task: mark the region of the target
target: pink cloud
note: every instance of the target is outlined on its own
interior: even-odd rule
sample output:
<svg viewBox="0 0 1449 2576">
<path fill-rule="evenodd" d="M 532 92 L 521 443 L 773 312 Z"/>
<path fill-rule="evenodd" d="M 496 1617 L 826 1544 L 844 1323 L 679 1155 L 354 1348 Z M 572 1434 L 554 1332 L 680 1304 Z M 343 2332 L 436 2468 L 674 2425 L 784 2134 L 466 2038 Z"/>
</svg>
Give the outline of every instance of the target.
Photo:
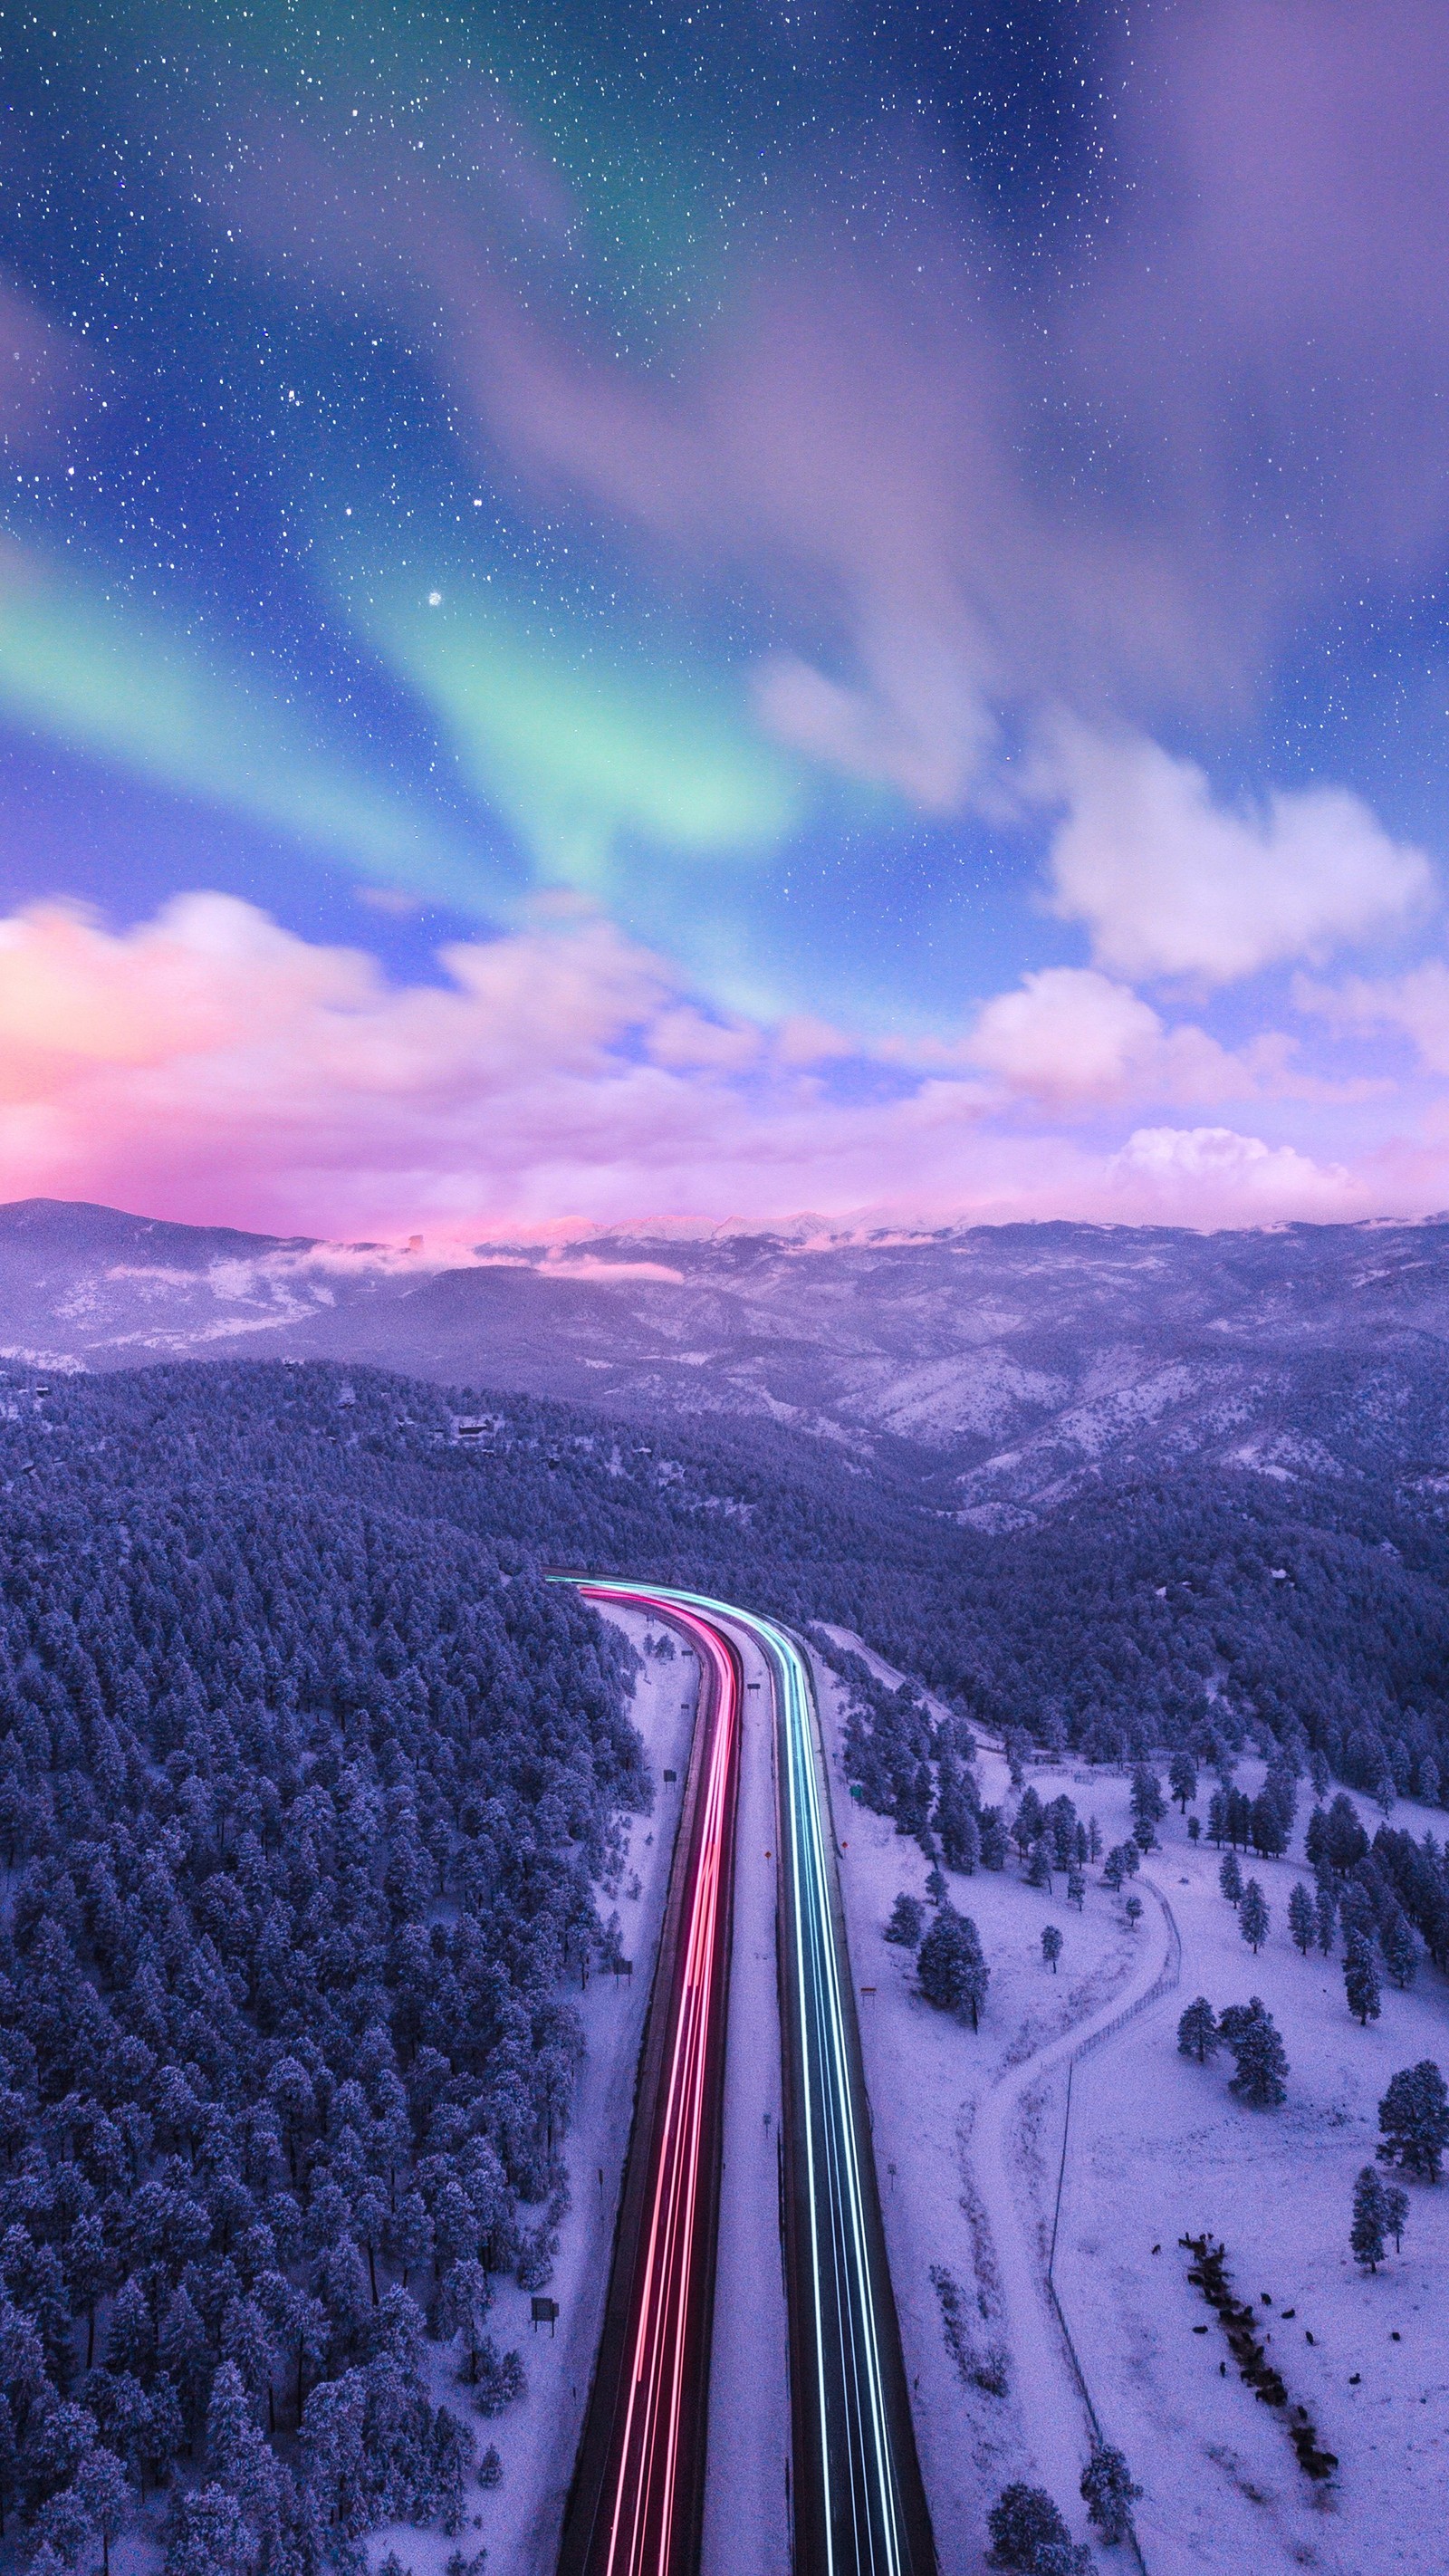
<svg viewBox="0 0 1449 2576">
<path fill-rule="evenodd" d="M 1088 969 L 1065 988 L 1043 979 L 985 1015 L 993 1069 L 896 1070 L 888 1097 L 834 1094 L 819 1035 L 802 1066 L 788 1032 L 760 1026 L 752 1048 L 705 1059 L 656 1038 L 693 1007 L 667 964 L 577 906 L 506 938 L 447 948 L 437 984 L 394 985 L 361 953 L 307 943 L 231 897 L 196 893 L 120 935 L 81 915 L 46 906 L 0 921 L 0 1172 L 4 1194 L 94 1197 L 169 1216 L 343 1237 L 425 1231 L 430 1260 L 446 1245 L 661 1216 L 782 1218 L 808 1206 L 831 1218 L 864 1208 L 974 1216 L 1154 1214 L 1170 1203 L 1184 1222 L 1244 1221 L 1371 1202 L 1375 1185 L 1395 1211 L 1448 1196 L 1449 1150 L 1427 1137 L 1377 1183 L 1319 1167 L 1298 1147 L 1206 1126 L 1083 1139 L 1011 1116 L 1010 1095 L 1112 1087 L 1127 1105 L 1161 1095 L 1161 1064 L 1221 1071 L 1220 1089 L 1242 1078 L 1202 1032 L 1166 1031 L 1151 1010 Z"/>
<path fill-rule="evenodd" d="M 1338 1163 L 1322 1166 L 1290 1145 L 1278 1145 L 1219 1126 L 1190 1129 L 1137 1129 L 1108 1166 L 1108 1178 L 1137 1222 L 1156 1214 L 1160 1221 L 1231 1225 L 1266 1221 L 1346 1219 L 1374 1212 L 1366 1184 Z"/>
<path fill-rule="evenodd" d="M 971 1061 L 999 1078 L 1009 1091 L 1024 1094 L 1058 1110 L 1132 1098 L 1182 1102 L 1227 1100 L 1257 1095 L 1283 1078 L 1283 1041 L 1262 1040 L 1245 1055 L 1234 1056 L 1203 1030 L 1189 1024 L 1170 1029 L 1138 994 L 1092 969 L 1054 968 L 1028 974 L 1019 988 L 994 997 L 982 1010 L 964 1049 Z"/>
</svg>

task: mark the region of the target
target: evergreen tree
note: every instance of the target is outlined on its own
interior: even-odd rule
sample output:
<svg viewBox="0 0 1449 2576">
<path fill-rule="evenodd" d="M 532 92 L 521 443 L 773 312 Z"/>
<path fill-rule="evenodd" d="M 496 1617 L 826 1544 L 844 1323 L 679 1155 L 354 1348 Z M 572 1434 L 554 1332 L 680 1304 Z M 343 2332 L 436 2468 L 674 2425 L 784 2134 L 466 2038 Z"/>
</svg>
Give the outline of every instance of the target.
<svg viewBox="0 0 1449 2576">
<path fill-rule="evenodd" d="M 1231 1904 L 1236 1905 L 1240 1902 L 1243 1892 L 1243 1883 L 1240 1865 L 1235 1850 L 1230 1849 L 1224 1856 L 1220 1867 L 1219 1882 L 1221 1893 Z"/>
<path fill-rule="evenodd" d="M 1177 2042 L 1179 2052 L 1203 2064 L 1215 2054 L 1221 2041 L 1215 2011 L 1206 1997 L 1198 1996 L 1186 2008 L 1179 2020 Z"/>
<path fill-rule="evenodd" d="M 1172 1755 L 1169 1767 L 1169 1782 L 1172 1795 L 1179 1804 L 1180 1812 L 1185 1813 L 1187 1805 L 1195 1800 L 1197 1794 L 1198 1776 L 1196 1763 L 1191 1753 L 1185 1749 L 1179 1749 Z"/>
<path fill-rule="evenodd" d="M 1305 1882 L 1296 1880 L 1289 1897 L 1288 1918 L 1290 1933 L 1302 1956 L 1306 1958 L 1315 1938 L 1316 1921 L 1313 1897 Z"/>
<path fill-rule="evenodd" d="M 1029 1858 L 1026 1875 L 1026 1883 L 1034 1888 L 1050 1891 L 1052 1884 L 1051 1860 L 1047 1842 L 1044 1836 L 1033 1845 Z"/>
<path fill-rule="evenodd" d="M 962 2016 L 969 2012 L 973 2031 L 979 2027 L 979 2011 L 985 1999 L 989 1977 L 975 1924 L 946 1905 L 942 1909 L 921 1944 L 918 1959 L 918 1975 L 923 1995 L 940 2009 Z"/>
<path fill-rule="evenodd" d="M 1249 1839 L 1256 1850 L 1265 1856 L 1280 1856 L 1287 1847 L 1288 1836 L 1284 1826 L 1280 1803 L 1265 1789 L 1251 1804 L 1248 1822 Z"/>
<path fill-rule="evenodd" d="M 1384 2186 L 1373 2166 L 1365 2166 L 1360 2171 L 1354 2186 L 1350 2238 L 1351 2249 L 1356 2260 L 1374 2273 L 1385 2254 Z"/>
<path fill-rule="evenodd" d="M 1231 2009 L 1222 2015 L 1219 2026 L 1233 2052 L 1236 2066 L 1229 2086 L 1246 2105 L 1259 2108 L 1274 2107 L 1286 2099 L 1287 2058 L 1277 2026 L 1259 1998 L 1253 1997 L 1246 2008 Z"/>
<path fill-rule="evenodd" d="M 925 1910 L 920 1900 L 903 1891 L 897 1896 L 884 1936 L 889 1941 L 911 1949 L 917 1948 L 921 1939 L 925 1916 Z"/>
<path fill-rule="evenodd" d="M 1024 1859 L 1041 1834 L 1045 1820 L 1045 1812 L 1038 1793 L 1033 1786 L 1028 1785 L 1022 1795 L 1012 1830 L 1019 1852 Z"/>
<path fill-rule="evenodd" d="M 1398 1987 L 1403 1990 L 1413 1982 L 1418 1965 L 1418 1947 L 1411 1927 L 1401 1907 L 1391 1901 L 1379 1926 L 1379 1945 L 1386 1964 Z"/>
<path fill-rule="evenodd" d="M 1444 2151 L 1449 2145 L 1449 2089 L 1438 2063 L 1427 2058 L 1394 2074 L 1379 2105 L 1378 2122 L 1383 2137 L 1377 2151 L 1380 2158 L 1430 2183 L 1438 2182 Z"/>
<path fill-rule="evenodd" d="M 1067 1894 L 1068 1902 L 1074 1904 L 1081 1911 L 1084 1906 L 1086 1883 L 1084 1873 L 1080 1865 L 1075 1864 L 1069 1869 L 1067 1881 Z"/>
<path fill-rule="evenodd" d="M 998 2566 L 1031 2574 L 1037 2564 L 1037 2551 L 1050 2546 L 1070 2546 L 1070 2534 L 1061 2513 L 1048 2492 L 1017 2480 L 1005 2488 L 989 2513 L 988 2524 L 994 2556 Z"/>
<path fill-rule="evenodd" d="M 1355 1868 L 1368 1851 L 1368 1839 L 1352 1801 L 1345 1792 L 1340 1791 L 1334 1798 L 1325 1818 L 1323 1838 L 1324 1857 L 1334 1870 L 1345 1873 Z"/>
<path fill-rule="evenodd" d="M 100 2541 L 102 2552 L 102 2576 L 110 2576 L 110 2549 L 124 2529 L 130 2502 L 129 2486 L 123 2463 L 111 2450 L 99 2444 L 87 2453 L 75 2475 L 74 2490 L 90 2531 Z"/>
<path fill-rule="evenodd" d="M 1260 1883 L 1254 1878 L 1250 1878 L 1243 1889 L 1239 1910 L 1239 1928 L 1242 1936 L 1256 1955 L 1267 1936 L 1270 1923 L 1269 1909 Z"/>
<path fill-rule="evenodd" d="M 1407 2193 L 1398 2185 L 1384 2185 L 1382 2203 L 1384 2232 L 1393 2236 L 1396 2251 L 1401 2251 L 1402 2235 L 1407 2220 L 1409 2206 Z"/>
<path fill-rule="evenodd" d="M 1044 1963 L 1056 1974 L 1063 1945 L 1063 1936 L 1059 1928 L 1048 1924 L 1042 1929 L 1041 1944 Z"/>
<path fill-rule="evenodd" d="M 1080 2492 L 1087 2506 L 1089 2518 L 1096 2525 L 1104 2541 L 1110 2545 L 1126 2540 L 1132 2533 L 1132 2505 L 1144 2491 L 1133 2479 L 1122 2451 L 1097 2441 L 1081 2480 Z"/>
<path fill-rule="evenodd" d="M 1318 1945 L 1321 1953 L 1325 1958 L 1330 1955 L 1333 1947 L 1338 1908 L 1336 1894 L 1328 1881 L 1320 1881 L 1317 1891 L 1315 1908 Z"/>
<path fill-rule="evenodd" d="M 1212 1793 L 1209 1802 L 1207 1825 L 1208 1838 L 1217 1847 L 1225 1840 L 1227 1813 L 1227 1799 L 1225 1791 L 1220 1788 Z"/>
<path fill-rule="evenodd" d="M 1088 1860 L 1094 1864 L 1100 1857 L 1102 1850 L 1102 1835 L 1098 1820 L 1094 1814 L 1089 1820 L 1088 1833 Z"/>
<path fill-rule="evenodd" d="M 998 1872 L 1004 1868 L 1008 1850 L 1007 1834 L 999 1810 L 987 1807 L 982 1813 L 979 1830 L 981 1867 Z"/>
<path fill-rule="evenodd" d="M 1372 1950 L 1366 1938 L 1358 1931 L 1350 1931 L 1347 1936 L 1344 1963 L 1345 1988 L 1348 2007 L 1365 2028 L 1369 2018 L 1378 2018 L 1381 2010 L 1381 1988 Z"/>
<path fill-rule="evenodd" d="M 1135 1836 L 1141 1849 L 1151 1849 L 1155 1841 L 1155 1828 L 1166 1813 L 1166 1803 L 1159 1778 L 1149 1764 L 1138 1764 L 1134 1770 L 1130 1800 Z"/>
<path fill-rule="evenodd" d="M 1130 1928 L 1135 1930 L 1142 1916 L 1144 1908 L 1142 1899 L 1134 1893 L 1128 1896 L 1125 1906 L 1125 1915 Z"/>
<path fill-rule="evenodd" d="M 963 1874 L 972 1874 L 978 1864 L 980 1845 L 974 1788 L 969 1787 L 966 1772 L 954 1753 L 944 1752 L 938 1765 L 938 1787 L 932 1822 L 946 1867 Z"/>
</svg>

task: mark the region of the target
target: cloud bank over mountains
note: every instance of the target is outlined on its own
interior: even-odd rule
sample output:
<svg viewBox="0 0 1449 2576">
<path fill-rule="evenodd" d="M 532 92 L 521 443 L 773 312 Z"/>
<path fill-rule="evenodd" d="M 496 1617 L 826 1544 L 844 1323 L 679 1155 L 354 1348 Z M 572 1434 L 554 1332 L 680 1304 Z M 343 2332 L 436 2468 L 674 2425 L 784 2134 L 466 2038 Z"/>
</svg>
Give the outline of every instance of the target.
<svg viewBox="0 0 1449 2576">
<path fill-rule="evenodd" d="M 1210 1112 L 1225 1097 L 1258 1113 L 1286 1099 L 1340 1114 L 1343 1096 L 1294 1072 L 1290 1041 L 1259 1038 L 1233 1057 L 1191 1022 L 1171 1025 L 1129 989 L 1090 969 L 1045 970 L 987 1005 L 947 1066 L 808 1023 L 714 1019 L 682 990 L 676 970 L 582 904 L 555 907 L 524 932 L 446 947 L 439 981 L 390 981 L 362 951 L 308 944 L 233 897 L 186 896 L 121 936 L 78 914 L 42 908 L 0 924 L 0 1159 L 15 1195 L 111 1196 L 177 1217 L 345 1237 L 423 1225 L 452 1239 L 571 1218 L 613 1224 L 669 1213 L 717 1220 L 737 1211 L 778 1219 L 808 1204 L 831 1218 L 862 1210 L 1234 1224 L 1422 1209 L 1441 1174 L 1432 1151 L 1353 1166 L 1218 1121 Z M 1352 1018 L 1388 1008 L 1347 986 L 1337 1006 Z M 1149 1114 L 1165 1101 L 1189 1117 L 1176 1125 Z M 1449 1023 L 1440 991 L 1437 1043 Z"/>
</svg>

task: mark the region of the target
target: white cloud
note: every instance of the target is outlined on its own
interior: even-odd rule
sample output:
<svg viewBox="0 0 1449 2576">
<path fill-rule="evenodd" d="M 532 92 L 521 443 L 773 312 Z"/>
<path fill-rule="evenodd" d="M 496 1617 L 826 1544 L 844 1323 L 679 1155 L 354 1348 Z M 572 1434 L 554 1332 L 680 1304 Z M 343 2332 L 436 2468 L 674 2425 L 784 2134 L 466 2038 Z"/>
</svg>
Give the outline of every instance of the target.
<svg viewBox="0 0 1449 2576">
<path fill-rule="evenodd" d="M 1390 840 L 1361 799 L 1337 787 L 1271 793 L 1261 808 L 1215 805 L 1203 770 L 1139 737 L 1110 740 L 1073 726 L 1059 732 L 1042 783 L 1068 801 L 1050 853 L 1056 912 L 1088 924 L 1097 963 L 1133 976 L 1190 976 L 1225 983 L 1288 959 L 1311 959 L 1395 925 L 1430 894 L 1433 876 L 1422 851 Z"/>
<path fill-rule="evenodd" d="M 1108 1166 L 1108 1179 L 1117 1184 L 1137 1213 L 1154 1208 L 1163 1215 L 1189 1210 L 1188 1222 L 1251 1222 L 1297 1217 L 1308 1219 L 1359 1213 L 1353 1176 L 1341 1165 L 1320 1166 L 1290 1145 L 1278 1145 L 1222 1127 L 1138 1128 Z"/>
</svg>

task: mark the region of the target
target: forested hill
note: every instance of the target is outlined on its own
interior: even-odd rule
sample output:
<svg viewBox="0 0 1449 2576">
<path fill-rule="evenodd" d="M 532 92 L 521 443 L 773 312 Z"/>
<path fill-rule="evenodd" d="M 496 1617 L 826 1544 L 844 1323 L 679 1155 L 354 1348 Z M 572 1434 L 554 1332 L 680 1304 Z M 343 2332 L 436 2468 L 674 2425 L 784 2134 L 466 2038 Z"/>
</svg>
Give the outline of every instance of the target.
<svg viewBox="0 0 1449 2576">
<path fill-rule="evenodd" d="M 1432 1793 L 1448 1772 L 1449 1598 L 1443 1528 L 1368 1484 L 1313 1489 L 1247 1474 L 1113 1488 L 1009 1539 L 963 1528 L 826 1444 L 762 1425 L 652 1434 L 519 1395 L 489 1398 L 326 1364 L 215 1364 L 52 1381 L 13 1370 L 0 1393 L 0 2506 L 53 2575 L 149 2500 L 174 2576 L 355 2567 L 360 2534 L 394 2516 L 458 2524 L 484 2427 L 518 2382 L 486 2325 L 493 2277 L 547 2278 L 578 2044 L 568 1976 L 610 1944 L 596 1895 L 614 1867 L 619 1813 L 649 1798 L 615 1633 L 541 1573 L 548 1560 L 695 1583 L 794 1620 L 845 1624 L 975 1715 L 1111 1759 L 1156 1744 L 1276 1735 L 1293 1761 L 1315 1746 L 1352 1779 Z M 936 1751 L 914 1711 L 880 1694 L 872 1733 L 877 1795 L 899 1756 L 907 1809 Z M 458 2383 L 440 2406 L 423 2354 L 432 2336 Z"/>
<path fill-rule="evenodd" d="M 346 1436 L 326 1455 L 322 1423 L 349 1421 L 337 1380 L 303 1387 L 280 1371 L 118 1383 L 102 1401 L 12 1396 L 0 1528 L 0 1850 L 9 1902 L 0 1952 L 0 2507 L 63 2566 L 163 2487 L 175 2576 L 354 2564 L 359 2533 L 395 2515 L 460 2528 L 479 2407 L 494 2412 L 517 2384 L 518 2364 L 487 2339 L 492 2274 L 546 2279 L 579 2036 L 563 1973 L 609 1942 L 595 1909 L 621 1809 L 648 1800 L 640 1747 L 625 1712 L 626 1649 L 593 1615 L 471 1527 L 409 1507 L 388 1394 L 357 1407 L 366 1461 L 349 1475 Z M 435 2405 L 421 2361 L 428 2332 L 455 2343 L 464 2388 Z"/>
<path fill-rule="evenodd" d="M 1034 1530 L 982 1534 L 922 1505 L 919 1485 L 813 1438 L 764 1423 L 642 1426 L 530 1396 L 457 1394 L 379 1371 L 307 1363 L 179 1364 L 97 1378 L 0 1378 L 0 1536 L 38 1538 L 58 1562 L 66 1540 L 118 1560 L 149 1514 L 169 1530 L 189 1512 L 231 1531 L 285 1507 L 325 1530 L 366 1529 L 369 1543 L 477 1551 L 488 1581 L 553 1562 L 698 1584 L 793 1620 L 840 1622 L 989 1722 L 1057 1734 L 1106 1760 L 1170 1742 L 1209 1722 L 1234 1739 L 1265 1732 L 1321 1747 L 1335 1772 L 1371 1789 L 1387 1774 L 1407 1789 L 1431 1751 L 1449 1779 L 1449 1541 L 1442 1502 L 1385 1480 L 1180 1468 L 1091 1489 Z"/>
</svg>

